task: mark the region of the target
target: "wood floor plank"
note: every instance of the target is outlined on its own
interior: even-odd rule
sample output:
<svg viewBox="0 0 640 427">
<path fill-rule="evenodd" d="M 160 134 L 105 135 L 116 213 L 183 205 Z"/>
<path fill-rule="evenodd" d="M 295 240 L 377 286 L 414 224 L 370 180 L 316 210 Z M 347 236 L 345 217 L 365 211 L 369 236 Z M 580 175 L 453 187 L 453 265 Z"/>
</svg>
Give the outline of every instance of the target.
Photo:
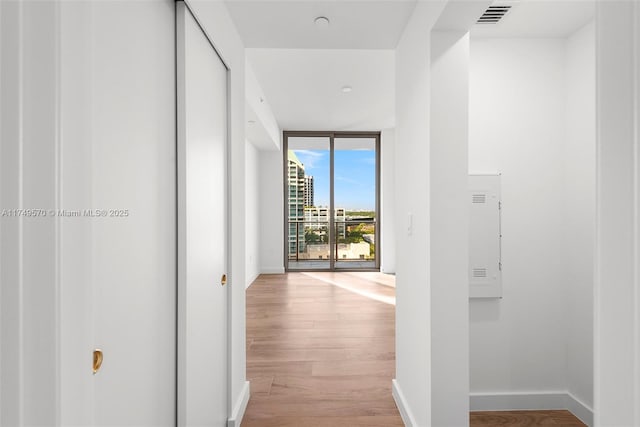
<svg viewBox="0 0 640 427">
<path fill-rule="evenodd" d="M 361 377 L 357 376 L 315 377 L 310 380 L 309 377 L 293 376 L 275 376 L 270 389 L 270 395 L 268 399 L 273 403 L 279 397 L 296 400 L 303 399 L 309 401 L 317 401 L 317 396 L 322 395 L 323 402 L 329 400 L 338 400 L 347 401 L 357 399 L 364 395 L 368 400 L 386 400 L 389 392 L 386 380 L 371 380 L 367 382 L 363 382 Z"/>
<path fill-rule="evenodd" d="M 276 329 L 290 329 L 311 328 L 315 328 L 316 321 L 303 321 L 293 322 L 288 319 L 272 318 L 264 319 L 257 320 L 247 321 L 247 330 L 254 329 L 262 329 L 266 327 Z"/>
<path fill-rule="evenodd" d="M 350 350 L 361 349 L 366 352 L 366 349 L 370 348 L 375 350 L 379 348 L 386 349 L 393 352 L 395 345 L 395 341 L 393 336 L 371 337 L 341 337 L 337 336 L 330 340 L 325 337 L 312 337 L 308 336 L 295 340 L 291 340 L 286 337 L 282 338 L 252 338 L 247 348 L 251 347 L 252 350 L 301 349 L 330 349 L 334 348 Z"/>
<path fill-rule="evenodd" d="M 253 361 L 297 362 L 300 361 L 339 361 L 343 360 L 347 357 L 346 350 L 342 349 L 276 349 L 272 350 L 253 350 L 249 351 L 247 356 Z"/>
<path fill-rule="evenodd" d="M 279 416 L 268 419 L 249 419 L 243 420 L 242 426 L 245 427 L 366 427 L 387 427 L 404 426 L 400 418 L 395 416 L 378 416 L 336 417 L 334 416 L 330 417 L 326 416 L 314 417 L 305 416 L 301 417 L 283 417 Z"/>
<path fill-rule="evenodd" d="M 372 416 L 387 416 L 398 415 L 398 411 L 392 399 L 387 400 L 371 399 L 364 400 L 361 395 L 352 399 L 340 398 L 308 398 L 304 396 L 293 397 L 289 396 L 276 396 L 272 394 L 265 398 L 257 398 L 251 401 L 251 407 L 247 407 L 247 419 L 282 417 L 349 417 Z"/>
<path fill-rule="evenodd" d="M 268 394 L 271 392 L 271 388 L 274 378 L 273 374 L 268 376 L 254 376 L 251 381 L 251 395 L 255 396 L 263 394 Z"/>
<path fill-rule="evenodd" d="M 346 349 L 346 357 L 350 360 L 370 360 L 395 361 L 395 354 L 394 347 L 388 345 L 372 345 L 366 349 L 362 348 L 350 348 Z"/>
<path fill-rule="evenodd" d="M 470 427 L 527 427 L 542 426 L 585 427 L 587 426 L 567 410 L 537 410 L 535 411 L 497 411 L 471 412 L 470 417 Z"/>
<path fill-rule="evenodd" d="M 395 374 L 395 361 L 383 360 L 345 360 L 340 363 L 334 363 L 323 361 L 317 362 L 313 362 L 312 367 L 312 376 L 360 375 L 364 377 L 370 376 L 380 376 L 394 378 Z"/>
<path fill-rule="evenodd" d="M 301 375 L 312 376 L 312 362 L 307 361 L 303 362 L 284 362 L 262 361 L 253 361 L 248 354 L 247 361 L 247 378 L 250 380 L 256 377 L 260 377 L 266 375 L 286 374 L 297 375 Z"/>
</svg>

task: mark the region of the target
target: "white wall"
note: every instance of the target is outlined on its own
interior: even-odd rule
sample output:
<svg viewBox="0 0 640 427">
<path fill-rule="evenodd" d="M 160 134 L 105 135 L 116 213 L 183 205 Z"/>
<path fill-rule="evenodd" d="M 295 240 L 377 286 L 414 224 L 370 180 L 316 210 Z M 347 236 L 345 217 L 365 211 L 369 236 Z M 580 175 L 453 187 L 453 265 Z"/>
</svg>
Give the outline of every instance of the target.
<svg viewBox="0 0 640 427">
<path fill-rule="evenodd" d="M 431 410 L 430 393 L 431 372 L 430 367 L 430 319 L 429 314 L 430 296 L 427 276 L 428 272 L 428 194 L 414 189 L 427 189 L 429 183 L 426 165 L 428 161 L 429 79 L 429 48 L 431 19 L 424 3 L 418 3 L 396 50 L 396 262 L 396 376 L 394 382 L 394 395 L 406 426 L 425 426 L 429 424 Z M 408 182 L 412 185 L 400 185 Z"/>
<path fill-rule="evenodd" d="M 594 277 L 595 217 L 595 167 L 596 163 L 595 94 L 595 28 L 592 22 L 566 40 L 566 111 L 565 170 L 565 234 L 567 239 L 566 262 L 568 294 L 567 305 L 568 334 L 567 339 L 567 386 L 570 393 L 590 408 L 593 408 L 593 299 Z"/>
<path fill-rule="evenodd" d="M 396 241 L 395 197 L 395 129 L 386 129 L 381 132 L 381 163 L 380 167 L 381 181 L 381 188 L 380 192 L 381 202 L 381 246 L 380 250 L 381 262 L 380 268 L 382 273 L 395 273 L 396 269 L 396 249 L 395 245 Z"/>
<path fill-rule="evenodd" d="M 260 247 L 260 272 L 266 274 L 284 274 L 284 239 L 283 186 L 283 156 L 281 151 L 260 151 L 258 155 L 259 167 L 258 205 L 260 209 L 259 217 L 260 225 L 259 241 Z"/>
<path fill-rule="evenodd" d="M 429 165 L 430 181 L 430 257 L 432 374 L 431 397 L 432 412 L 431 423 L 435 426 L 462 426 L 468 424 L 469 400 L 469 360 L 468 279 L 469 213 L 467 196 L 468 181 L 469 37 L 467 31 L 433 31 L 431 35 L 431 96 L 430 161 Z"/>
<path fill-rule="evenodd" d="M 638 249 L 640 244 L 639 197 L 640 183 L 638 179 L 640 171 L 638 123 L 638 107 L 640 100 L 638 58 L 640 54 L 640 38 L 637 33 L 640 26 L 640 8 L 636 2 L 629 1 L 596 2 L 597 113 L 598 117 L 597 158 L 596 274 L 594 305 L 595 309 L 594 398 L 596 426 L 640 426 L 640 284 L 638 277 L 640 266 Z"/>
<path fill-rule="evenodd" d="M 428 171 L 429 150 L 430 30 L 445 4 L 434 2 L 418 2 L 398 45 L 396 51 L 396 148 L 395 152 L 396 190 L 396 376 L 393 382 L 393 393 L 406 426 L 430 426 L 431 410 L 431 356 L 430 313 L 431 299 L 428 275 L 430 254 L 429 237 L 429 213 L 428 190 L 430 182 Z"/>
<path fill-rule="evenodd" d="M 282 233 L 282 176 L 281 131 L 266 97 L 254 73 L 249 60 L 245 59 L 247 119 L 255 121 L 247 127 L 246 178 L 246 253 L 246 287 L 250 285 L 260 273 L 284 273 L 283 256 L 277 247 L 278 242 L 282 244 L 284 237 Z"/>
<path fill-rule="evenodd" d="M 272 110 L 249 62 L 245 55 L 245 91 L 247 108 L 254 117 L 247 117 L 247 121 L 255 117 L 255 122 L 246 129 L 247 133 L 246 137 L 259 149 L 272 150 L 279 150 L 281 146 L 280 130 Z"/>
<path fill-rule="evenodd" d="M 2 346 L 0 373 L 2 379 L 0 389 L 1 425 L 54 425 L 56 420 L 57 371 L 58 367 L 56 341 L 58 308 L 56 304 L 56 296 L 60 285 L 57 274 L 57 221 L 53 218 L 38 218 L 12 217 L 5 214 L 0 219 L 0 315 L 0 335 Z M 57 66 L 58 28 L 54 19 L 56 4 L 4 2 L 0 5 L 1 22 L 0 29 L 0 60 L 3 68 L 0 77 L 0 106 L 2 114 L 0 157 L 0 210 L 35 207 L 47 209 L 56 206 L 57 150 L 61 148 L 56 117 L 58 97 L 56 92 L 59 70 Z M 50 355 L 43 359 L 42 354 Z"/>
<path fill-rule="evenodd" d="M 260 216 L 259 193 L 260 182 L 259 179 L 259 153 L 255 147 L 247 140 L 246 145 L 245 170 L 246 196 L 245 207 L 245 233 L 246 241 L 245 245 L 246 255 L 246 264 L 245 277 L 246 287 L 250 286 L 260 273 L 260 229 L 259 220 Z"/>
<path fill-rule="evenodd" d="M 565 70 L 564 41 L 560 39 L 471 39 L 469 171 L 474 172 L 502 172 L 502 229 L 503 299 L 470 300 L 470 376 L 472 393 L 503 392 L 541 392 L 567 390 L 566 353 L 567 322 L 566 317 L 567 293 L 565 263 L 564 167 L 565 147 Z"/>
<path fill-rule="evenodd" d="M 593 370 L 592 347 L 592 308 L 595 201 L 595 86 L 594 27 L 590 24 L 568 39 L 471 39 L 471 77 L 469 171 L 474 172 L 502 172 L 502 233 L 503 299 L 475 300 L 470 301 L 471 395 L 494 395 L 494 400 L 477 401 L 476 409 L 490 409 L 481 405 L 495 405 L 491 409 L 540 406 L 569 407 L 588 420 L 591 416 Z M 520 394 L 518 402 L 499 396 Z M 568 391 L 577 402 L 563 397 Z"/>
</svg>

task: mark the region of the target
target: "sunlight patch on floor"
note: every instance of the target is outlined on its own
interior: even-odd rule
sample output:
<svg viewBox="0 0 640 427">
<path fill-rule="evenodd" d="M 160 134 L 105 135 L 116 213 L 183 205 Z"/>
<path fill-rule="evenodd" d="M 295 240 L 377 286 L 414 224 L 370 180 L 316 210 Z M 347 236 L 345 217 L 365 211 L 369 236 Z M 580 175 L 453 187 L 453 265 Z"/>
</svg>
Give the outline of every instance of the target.
<svg viewBox="0 0 640 427">
<path fill-rule="evenodd" d="M 390 292 L 390 287 L 395 288 L 395 276 L 382 273 L 372 272 L 360 272 L 356 273 L 352 272 L 303 272 L 304 275 L 329 284 L 370 299 L 395 306 L 395 292 Z"/>
</svg>

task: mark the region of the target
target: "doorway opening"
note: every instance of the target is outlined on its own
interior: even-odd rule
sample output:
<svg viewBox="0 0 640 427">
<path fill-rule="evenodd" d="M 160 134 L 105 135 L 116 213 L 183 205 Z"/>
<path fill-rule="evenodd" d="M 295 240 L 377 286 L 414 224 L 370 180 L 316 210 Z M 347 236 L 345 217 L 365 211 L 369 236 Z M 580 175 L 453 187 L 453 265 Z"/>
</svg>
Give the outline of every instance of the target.
<svg viewBox="0 0 640 427">
<path fill-rule="evenodd" d="M 380 267 L 380 132 L 297 132 L 285 131 L 283 140 L 284 168 L 284 255 L 286 271 L 350 271 L 357 270 L 379 271 Z"/>
</svg>

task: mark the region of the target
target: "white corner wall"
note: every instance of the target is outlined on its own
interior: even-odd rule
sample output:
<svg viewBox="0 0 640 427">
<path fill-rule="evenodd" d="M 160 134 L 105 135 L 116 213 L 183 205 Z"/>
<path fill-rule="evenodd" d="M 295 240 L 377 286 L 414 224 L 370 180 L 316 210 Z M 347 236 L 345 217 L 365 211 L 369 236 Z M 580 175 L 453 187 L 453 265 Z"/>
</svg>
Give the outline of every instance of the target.
<svg viewBox="0 0 640 427">
<path fill-rule="evenodd" d="M 431 361 L 430 310 L 431 300 L 428 276 L 429 262 L 429 213 L 428 195 L 429 179 L 427 164 L 429 160 L 430 31 L 438 12 L 430 8 L 434 3 L 418 2 L 411 18 L 396 49 L 396 149 L 395 153 L 396 175 L 396 358 L 396 376 L 393 382 L 393 394 L 406 426 L 430 426 L 431 408 Z"/>
<path fill-rule="evenodd" d="M 566 261 L 567 307 L 568 334 L 567 339 L 567 389 L 572 396 L 592 411 L 593 407 L 593 311 L 594 277 L 596 178 L 596 93 L 595 52 L 595 26 L 592 22 L 576 32 L 566 40 L 566 119 L 565 162 L 565 230 L 567 241 Z"/>
<path fill-rule="evenodd" d="M 259 185 L 258 190 L 260 231 L 259 245 L 260 273 L 269 274 L 284 274 L 284 242 L 283 183 L 283 156 L 281 151 L 261 151 L 258 153 L 259 159 Z"/>
<path fill-rule="evenodd" d="M 569 408 L 587 422 L 592 422 L 593 394 L 593 265 L 595 218 L 595 64 L 594 27 L 591 23 L 567 39 L 471 39 L 471 73 L 469 171 L 479 173 L 502 172 L 502 255 L 504 290 L 502 299 L 470 300 L 470 352 L 472 409 L 504 409 Z"/>
<path fill-rule="evenodd" d="M 472 394 L 495 393 L 552 393 L 567 390 L 567 293 L 565 264 L 567 247 L 565 236 L 565 194 L 563 186 L 565 175 L 565 45 L 562 39 L 471 39 L 469 172 L 502 172 L 502 227 L 503 299 L 470 300 L 470 374 Z"/>
<path fill-rule="evenodd" d="M 396 244 L 395 193 L 395 129 L 386 129 L 381 131 L 381 154 L 380 177 L 381 187 L 380 191 L 381 203 L 381 248 L 380 252 L 381 262 L 380 269 L 382 273 L 393 274 L 396 270 Z"/>
<path fill-rule="evenodd" d="M 638 250 L 640 246 L 639 193 L 640 159 L 638 106 L 640 102 L 640 70 L 637 62 L 640 57 L 640 6 L 634 1 L 596 2 L 596 61 L 598 134 L 597 139 L 597 179 L 596 252 L 595 256 L 596 278 L 594 305 L 595 318 L 594 353 L 595 375 L 594 386 L 595 426 L 640 426 L 640 284 L 639 279 L 640 263 Z"/>
<path fill-rule="evenodd" d="M 447 174 L 437 167 L 435 172 L 429 171 L 439 159 L 448 164 L 447 157 L 461 147 L 457 138 L 450 153 L 438 140 L 438 146 L 432 153 L 431 136 L 439 137 L 445 133 L 430 133 L 430 122 L 449 107 L 443 97 L 433 104 L 430 98 L 432 88 L 431 77 L 431 30 L 447 2 L 418 2 L 396 50 L 396 133 L 395 137 L 396 263 L 396 377 L 393 381 L 393 395 L 406 426 L 422 427 L 464 417 L 468 423 L 466 397 L 468 390 L 466 377 L 463 384 L 458 381 L 462 376 L 455 375 L 451 384 L 441 384 L 442 377 L 433 374 L 433 369 L 459 367 L 463 372 L 466 368 L 458 363 L 461 359 L 453 357 L 450 365 L 446 362 L 441 366 L 441 354 L 431 341 L 436 337 L 442 337 L 442 311 L 432 311 L 437 299 L 459 296 L 458 290 L 448 293 L 432 292 L 432 285 L 443 286 L 451 280 L 455 281 L 455 274 L 442 276 L 432 268 L 434 260 L 432 251 L 450 246 L 438 236 L 432 241 L 433 226 L 431 219 L 435 216 L 437 224 L 442 217 L 438 207 L 432 205 L 431 197 L 434 185 L 440 185 Z M 457 323 L 454 327 L 453 347 L 457 346 L 461 339 L 466 341 L 465 324 L 460 331 Z M 441 403 L 445 395 L 455 396 L 452 401 L 436 411 L 432 405 Z M 461 174 L 454 161 L 452 175 Z M 453 260 L 457 256 L 447 252 L 444 259 Z M 433 196 L 438 200 L 443 194 L 436 191 Z M 460 181 L 453 179 L 452 188 L 456 188 Z M 460 169 L 466 172 L 462 155 Z M 430 110 L 434 107 L 439 110 L 434 116 Z M 460 358 L 467 358 L 465 347 Z M 450 199 L 456 206 L 457 197 Z M 457 243 L 458 233 L 453 233 Z M 456 314 L 458 305 L 454 302 Z"/>
<path fill-rule="evenodd" d="M 468 139 L 469 37 L 467 31 L 433 31 L 431 35 L 431 96 L 430 161 L 429 166 L 430 242 L 431 328 L 431 342 L 432 374 L 431 397 L 432 412 L 431 423 L 435 426 L 462 426 L 468 424 L 469 400 L 469 359 L 468 280 L 469 212 L 467 196 L 468 192 Z"/>
<path fill-rule="evenodd" d="M 245 172 L 246 193 L 245 208 L 245 222 L 246 226 L 245 233 L 246 240 L 245 247 L 246 252 L 245 259 L 246 263 L 245 278 L 245 286 L 249 287 L 260 273 L 260 231 L 259 220 L 260 216 L 259 197 L 259 163 L 258 159 L 259 153 L 256 148 L 248 141 L 246 141 Z"/>
</svg>

